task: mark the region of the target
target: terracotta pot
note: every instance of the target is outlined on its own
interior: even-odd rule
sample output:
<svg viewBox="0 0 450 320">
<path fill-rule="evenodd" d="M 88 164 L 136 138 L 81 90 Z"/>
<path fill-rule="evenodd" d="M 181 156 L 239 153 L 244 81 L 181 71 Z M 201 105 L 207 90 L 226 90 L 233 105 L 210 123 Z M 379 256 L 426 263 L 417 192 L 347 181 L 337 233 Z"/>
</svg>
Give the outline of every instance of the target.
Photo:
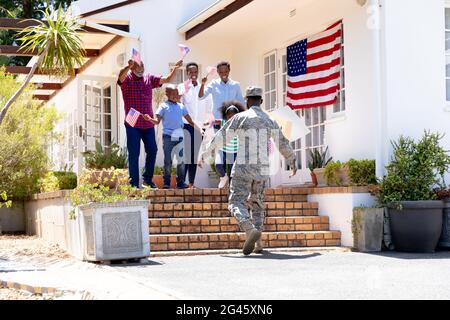
<svg viewBox="0 0 450 320">
<path fill-rule="evenodd" d="M 323 187 L 327 186 L 326 180 L 324 176 L 325 169 L 323 168 L 316 168 L 318 169 L 314 169 L 313 173 L 315 174 L 317 181 L 317 185 L 315 185 L 319 187 Z"/>
<path fill-rule="evenodd" d="M 158 188 L 159 189 L 163 189 L 164 184 L 164 180 L 162 175 L 155 175 L 153 178 L 153 182 L 155 183 Z M 177 184 L 176 178 L 175 176 L 171 176 L 171 188 L 176 188 Z"/>
<path fill-rule="evenodd" d="M 311 176 L 313 185 L 316 186 L 318 185 L 318 182 L 316 174 L 312 171 L 310 172 Z"/>
</svg>

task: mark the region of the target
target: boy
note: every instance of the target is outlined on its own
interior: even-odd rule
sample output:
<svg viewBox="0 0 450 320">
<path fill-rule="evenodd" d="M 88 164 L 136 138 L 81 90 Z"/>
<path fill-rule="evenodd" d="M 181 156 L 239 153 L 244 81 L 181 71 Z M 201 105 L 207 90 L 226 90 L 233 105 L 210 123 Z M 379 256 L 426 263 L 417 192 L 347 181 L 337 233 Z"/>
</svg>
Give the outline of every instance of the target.
<svg viewBox="0 0 450 320">
<path fill-rule="evenodd" d="M 154 118 L 147 114 L 144 115 L 144 119 L 158 126 L 162 120 L 163 130 L 164 169 L 164 189 L 170 189 L 171 172 L 172 164 L 172 156 L 174 152 L 177 157 L 177 189 L 185 189 L 189 187 L 185 182 L 185 171 L 183 151 L 184 142 L 183 117 L 187 120 L 187 122 L 201 132 L 203 131 L 196 126 L 188 113 L 186 108 L 179 102 L 179 93 L 176 85 L 170 84 L 166 88 L 166 95 L 168 100 L 159 107 Z"/>
</svg>

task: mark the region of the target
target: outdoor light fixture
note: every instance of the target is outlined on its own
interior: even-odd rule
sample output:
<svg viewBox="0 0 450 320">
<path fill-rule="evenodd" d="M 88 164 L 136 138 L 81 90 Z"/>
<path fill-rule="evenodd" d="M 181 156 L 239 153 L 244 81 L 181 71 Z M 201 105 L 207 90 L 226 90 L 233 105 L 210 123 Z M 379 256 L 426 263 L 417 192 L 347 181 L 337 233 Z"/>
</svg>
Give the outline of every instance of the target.
<svg viewBox="0 0 450 320">
<path fill-rule="evenodd" d="M 358 4 L 362 7 L 366 5 L 367 4 L 367 0 L 356 0 Z"/>
</svg>

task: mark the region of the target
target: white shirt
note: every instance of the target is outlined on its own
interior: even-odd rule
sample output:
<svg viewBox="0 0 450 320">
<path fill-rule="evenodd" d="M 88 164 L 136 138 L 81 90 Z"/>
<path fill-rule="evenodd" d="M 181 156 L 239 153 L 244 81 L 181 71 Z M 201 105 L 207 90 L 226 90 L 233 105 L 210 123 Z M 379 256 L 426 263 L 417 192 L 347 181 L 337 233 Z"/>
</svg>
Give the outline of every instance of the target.
<svg viewBox="0 0 450 320">
<path fill-rule="evenodd" d="M 204 97 L 201 99 L 204 99 L 212 95 L 213 101 L 213 105 L 212 112 L 216 120 L 217 119 L 222 119 L 222 116 L 220 110 L 224 102 L 230 100 L 236 100 L 240 102 L 245 106 L 246 104 L 242 94 L 239 82 L 229 79 L 227 83 L 225 83 L 219 78 L 210 82 L 206 88 L 204 92 Z"/>
<path fill-rule="evenodd" d="M 199 82 L 196 87 L 191 83 L 189 84 L 189 88 L 187 92 L 185 92 L 185 87 L 183 83 L 179 85 L 179 94 L 182 95 L 181 101 L 186 108 L 193 121 L 200 127 L 203 127 L 203 124 L 211 119 L 211 115 L 212 103 L 211 96 L 205 99 L 201 99 L 198 97 L 201 86 Z M 183 117 L 184 123 L 188 123 Z"/>
</svg>

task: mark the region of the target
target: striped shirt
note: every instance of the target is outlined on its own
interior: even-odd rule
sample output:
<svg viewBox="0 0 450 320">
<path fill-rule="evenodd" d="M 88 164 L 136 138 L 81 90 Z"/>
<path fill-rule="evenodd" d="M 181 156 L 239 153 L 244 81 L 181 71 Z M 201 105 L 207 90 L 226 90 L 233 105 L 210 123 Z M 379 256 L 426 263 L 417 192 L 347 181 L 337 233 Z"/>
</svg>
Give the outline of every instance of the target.
<svg viewBox="0 0 450 320">
<path fill-rule="evenodd" d="M 238 151 L 239 143 L 237 135 L 236 137 L 231 140 L 230 143 L 226 144 L 220 151 L 222 151 L 226 153 L 237 153 Z M 223 120 L 221 120 L 221 127 L 223 127 L 227 121 Z"/>
</svg>

